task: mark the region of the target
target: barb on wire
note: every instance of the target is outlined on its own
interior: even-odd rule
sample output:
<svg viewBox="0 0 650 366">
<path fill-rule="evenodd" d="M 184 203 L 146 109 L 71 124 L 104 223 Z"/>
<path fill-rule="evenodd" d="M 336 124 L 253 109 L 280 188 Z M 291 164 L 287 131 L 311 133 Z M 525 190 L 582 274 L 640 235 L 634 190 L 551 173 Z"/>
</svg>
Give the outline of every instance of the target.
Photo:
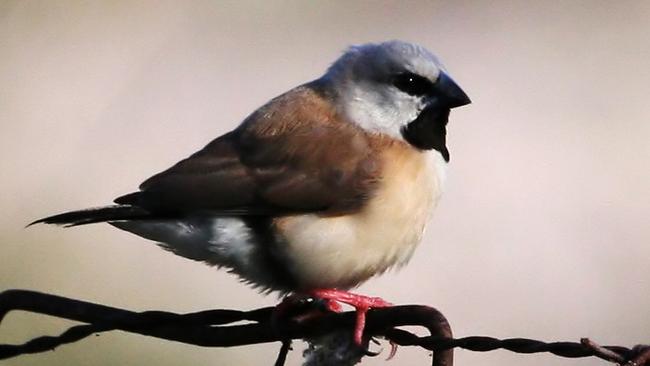
<svg viewBox="0 0 650 366">
<path fill-rule="evenodd" d="M 318 316 L 305 316 L 274 318 L 272 306 L 249 311 L 227 310 L 212 310 L 183 314 L 158 311 L 136 312 L 48 294 L 24 290 L 11 290 L 0 293 L 0 322 L 11 310 L 20 310 L 48 315 L 86 323 L 72 327 L 57 336 L 42 336 L 17 345 L 0 344 L 0 360 L 25 354 L 44 352 L 65 344 L 76 342 L 95 333 L 118 330 L 206 347 L 228 347 L 273 342 L 283 342 L 275 366 L 283 365 L 291 346 L 291 340 L 319 337 L 338 331 L 352 329 L 355 319 L 354 312 L 338 313 L 324 313 Z M 449 324 L 443 315 L 435 309 L 427 306 L 408 305 L 372 310 L 367 314 L 366 333 L 373 336 L 381 336 L 400 346 L 418 346 L 434 352 L 432 364 L 439 366 L 451 366 L 453 362 L 453 348 L 482 352 L 503 349 L 518 353 L 535 353 L 548 352 L 558 356 L 571 358 L 595 356 L 610 362 L 628 366 L 650 366 L 650 346 L 642 345 L 631 348 L 615 346 L 601 346 L 586 338 L 579 342 L 544 342 L 525 338 L 499 339 L 488 337 L 474 337 L 453 338 Z M 429 330 L 430 336 L 421 337 L 398 328 L 407 325 L 423 326 Z M 230 324 L 247 320 L 247 324 Z"/>
</svg>

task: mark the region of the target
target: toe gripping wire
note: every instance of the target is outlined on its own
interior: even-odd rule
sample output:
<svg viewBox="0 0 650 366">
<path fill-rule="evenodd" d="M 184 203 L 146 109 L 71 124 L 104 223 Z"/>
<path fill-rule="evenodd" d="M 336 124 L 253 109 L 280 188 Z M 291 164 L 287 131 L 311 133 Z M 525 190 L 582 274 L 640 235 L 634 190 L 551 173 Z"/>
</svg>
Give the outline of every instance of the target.
<svg viewBox="0 0 650 366">
<path fill-rule="evenodd" d="M 19 310 L 77 321 L 85 324 L 73 326 L 56 336 L 41 336 L 20 344 L 0 344 L 0 360 L 24 355 L 49 351 L 63 345 L 73 343 L 97 333 L 117 330 L 205 347 L 231 347 L 273 342 L 281 342 L 282 346 L 275 365 L 283 365 L 291 346 L 291 340 L 322 336 L 334 332 L 354 328 L 355 312 L 335 313 L 324 313 L 318 316 L 294 316 L 273 321 L 274 307 L 268 307 L 249 311 L 229 310 L 211 310 L 182 314 L 159 311 L 136 312 L 69 298 L 27 290 L 8 290 L 0 294 L 0 323 L 10 311 Z M 451 366 L 453 362 L 453 348 L 484 352 L 501 349 L 517 353 L 548 353 L 567 358 L 596 357 L 612 363 L 628 366 L 650 366 L 650 345 L 640 345 L 630 348 L 615 346 L 601 346 L 586 338 L 578 342 L 546 342 L 522 338 L 499 339 L 482 336 L 453 338 L 450 326 L 445 317 L 437 309 L 419 305 L 406 305 L 372 310 L 368 313 L 365 336 L 382 337 L 399 346 L 417 346 L 433 352 L 432 366 Z M 427 329 L 431 335 L 422 336 L 397 328 L 401 326 L 420 326 Z"/>
</svg>

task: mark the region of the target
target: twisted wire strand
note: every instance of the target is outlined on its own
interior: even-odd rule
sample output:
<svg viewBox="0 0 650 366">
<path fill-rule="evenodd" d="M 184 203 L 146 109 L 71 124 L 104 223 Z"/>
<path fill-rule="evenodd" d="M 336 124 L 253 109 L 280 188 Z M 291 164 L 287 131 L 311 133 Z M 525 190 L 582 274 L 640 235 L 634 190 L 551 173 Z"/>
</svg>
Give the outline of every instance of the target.
<svg viewBox="0 0 650 366">
<path fill-rule="evenodd" d="M 351 328 L 355 319 L 355 313 L 328 313 L 298 321 L 291 319 L 273 319 L 273 307 L 268 307 L 249 311 L 229 310 L 212 310 L 183 314 L 159 311 L 135 312 L 53 295 L 24 290 L 11 290 L 0 293 L 0 323 L 9 311 L 21 310 L 84 322 L 89 324 L 73 326 L 57 336 L 41 336 L 18 345 L 0 344 L 0 360 L 26 354 L 48 351 L 64 344 L 73 343 L 93 334 L 117 329 L 134 333 L 206 347 L 227 347 L 280 341 L 284 344 L 275 365 L 282 365 L 289 349 L 290 340 L 321 335 L 337 330 Z M 366 331 L 375 336 L 382 336 L 396 344 L 404 346 L 418 346 L 434 352 L 434 365 L 451 365 L 452 359 L 449 350 L 457 348 L 478 352 L 485 352 L 501 349 L 517 353 L 549 353 L 566 358 L 597 357 L 610 362 L 628 366 L 650 366 L 650 346 L 640 345 L 631 348 L 616 346 L 601 346 L 586 338 L 579 342 L 547 342 L 524 338 L 499 339 L 485 336 L 474 336 L 452 339 L 449 326 L 443 315 L 435 309 L 424 306 L 409 305 L 373 310 L 368 315 Z M 418 325 L 427 327 L 433 335 L 422 337 L 395 327 L 405 325 Z M 228 325 L 243 321 L 251 322 L 246 324 Z M 445 356 L 436 358 L 436 354 Z"/>
</svg>

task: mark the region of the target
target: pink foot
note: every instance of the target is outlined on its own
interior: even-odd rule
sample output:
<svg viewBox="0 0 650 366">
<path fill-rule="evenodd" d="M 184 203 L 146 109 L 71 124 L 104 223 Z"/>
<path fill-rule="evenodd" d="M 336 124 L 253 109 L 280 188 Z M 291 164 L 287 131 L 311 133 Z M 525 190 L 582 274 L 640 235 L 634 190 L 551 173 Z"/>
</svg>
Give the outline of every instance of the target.
<svg viewBox="0 0 650 366">
<path fill-rule="evenodd" d="M 392 304 L 378 297 L 370 297 L 334 289 L 318 289 L 310 291 L 311 295 L 321 299 L 328 300 L 328 306 L 332 310 L 339 312 L 342 308 L 338 303 L 344 303 L 350 305 L 356 309 L 356 322 L 354 332 L 354 342 L 358 345 L 362 345 L 362 338 L 366 320 L 366 315 L 369 309 L 373 308 L 390 307 Z M 338 310 L 334 310 L 332 305 L 334 305 L 335 303 Z"/>
</svg>

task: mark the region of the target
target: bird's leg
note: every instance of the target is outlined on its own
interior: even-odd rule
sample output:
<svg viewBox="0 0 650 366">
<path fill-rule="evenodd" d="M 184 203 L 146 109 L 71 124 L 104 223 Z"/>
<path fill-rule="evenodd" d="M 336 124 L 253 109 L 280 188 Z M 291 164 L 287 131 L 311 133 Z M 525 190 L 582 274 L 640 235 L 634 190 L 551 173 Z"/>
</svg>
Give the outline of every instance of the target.
<svg viewBox="0 0 650 366">
<path fill-rule="evenodd" d="M 310 317 L 314 310 L 313 304 L 308 297 L 298 294 L 291 294 L 284 297 L 280 303 L 274 308 L 272 315 L 272 322 L 277 324 L 279 320 L 286 318 L 294 318 L 299 321 L 305 318 Z"/>
<path fill-rule="evenodd" d="M 318 289 L 308 292 L 311 296 L 328 301 L 327 305 L 330 310 L 337 311 L 341 311 L 341 307 L 339 303 L 344 303 L 350 305 L 356 309 L 356 322 L 354 332 L 354 341 L 357 345 L 361 345 L 364 327 L 365 327 L 366 315 L 369 309 L 373 308 L 390 307 L 392 304 L 378 297 L 370 297 L 335 289 Z"/>
<path fill-rule="evenodd" d="M 328 311 L 337 313 L 342 311 L 341 305 L 337 302 L 332 300 L 319 298 L 303 293 L 295 293 L 285 296 L 279 304 L 275 308 L 272 314 L 272 322 L 276 328 L 281 319 L 291 318 L 296 321 L 302 321 L 322 314 Z"/>
</svg>

